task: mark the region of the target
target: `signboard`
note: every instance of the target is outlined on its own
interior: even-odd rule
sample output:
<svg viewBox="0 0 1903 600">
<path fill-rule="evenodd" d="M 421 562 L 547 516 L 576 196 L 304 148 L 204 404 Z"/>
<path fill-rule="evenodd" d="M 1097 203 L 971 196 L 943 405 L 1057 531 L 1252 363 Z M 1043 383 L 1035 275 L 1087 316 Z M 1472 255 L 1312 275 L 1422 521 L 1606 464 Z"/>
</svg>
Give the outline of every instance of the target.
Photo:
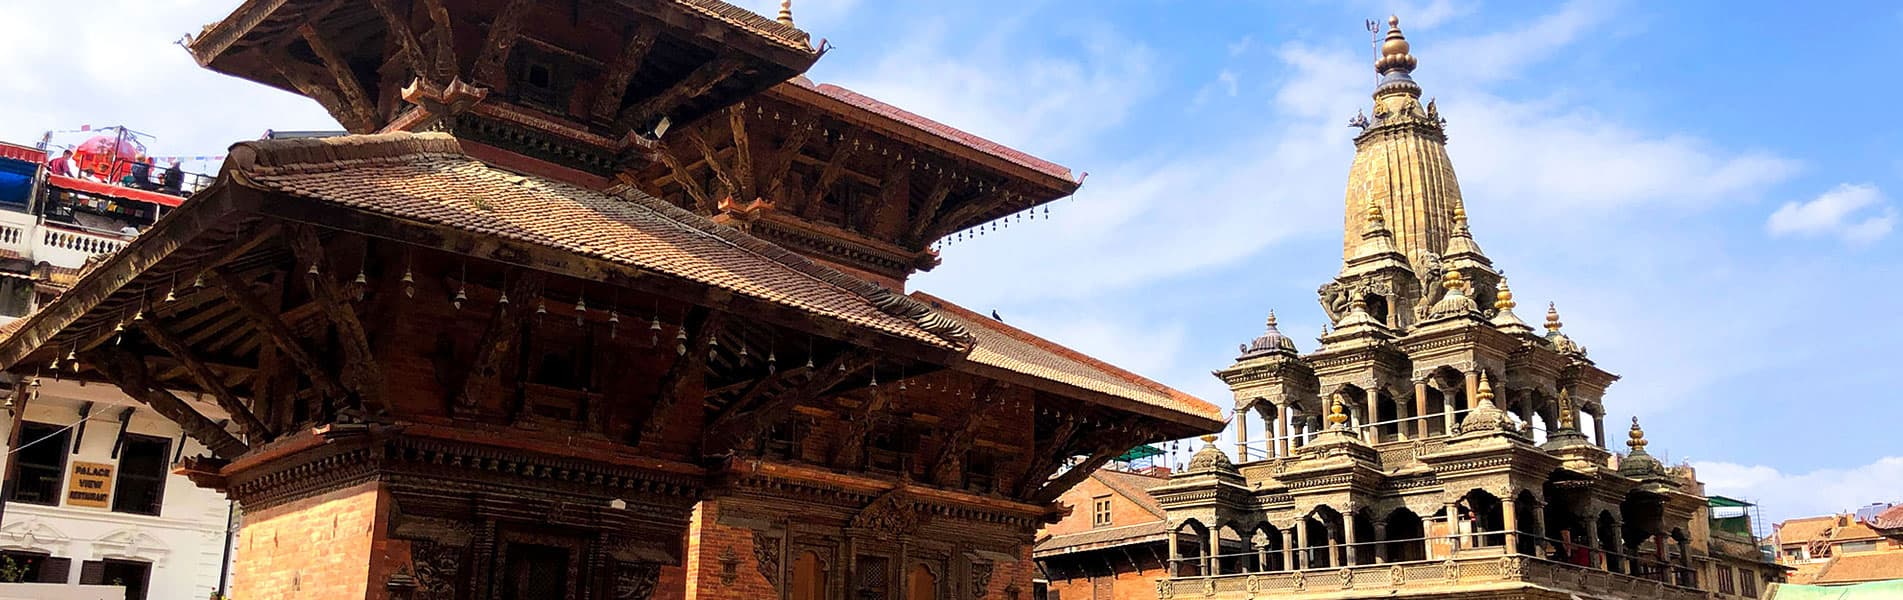
<svg viewBox="0 0 1903 600">
<path fill-rule="evenodd" d="M 72 462 L 72 470 L 66 502 L 67 506 L 102 508 L 109 508 L 114 469 L 113 464 L 81 462 Z"/>
</svg>

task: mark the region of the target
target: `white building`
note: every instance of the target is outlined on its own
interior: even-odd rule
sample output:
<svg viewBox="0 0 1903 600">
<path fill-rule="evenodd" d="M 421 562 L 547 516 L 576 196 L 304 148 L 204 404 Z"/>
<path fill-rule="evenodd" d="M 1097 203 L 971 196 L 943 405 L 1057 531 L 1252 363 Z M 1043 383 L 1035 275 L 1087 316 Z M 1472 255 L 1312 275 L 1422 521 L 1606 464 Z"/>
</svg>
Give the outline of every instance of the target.
<svg viewBox="0 0 1903 600">
<path fill-rule="evenodd" d="M 184 477 L 170 473 L 182 457 L 207 453 L 201 445 L 183 435 L 179 427 L 110 386 L 43 378 L 35 393 L 29 384 L 19 448 L 7 463 L 17 479 L 0 524 L 0 555 L 13 560 L 18 580 L 68 584 L 115 584 L 127 587 L 127 599 L 206 599 L 219 590 L 227 559 L 232 507 L 221 494 L 197 487 Z M 215 404 L 181 395 L 210 420 L 227 418 Z M 0 421 L 0 435 L 10 435 L 11 420 Z"/>
</svg>

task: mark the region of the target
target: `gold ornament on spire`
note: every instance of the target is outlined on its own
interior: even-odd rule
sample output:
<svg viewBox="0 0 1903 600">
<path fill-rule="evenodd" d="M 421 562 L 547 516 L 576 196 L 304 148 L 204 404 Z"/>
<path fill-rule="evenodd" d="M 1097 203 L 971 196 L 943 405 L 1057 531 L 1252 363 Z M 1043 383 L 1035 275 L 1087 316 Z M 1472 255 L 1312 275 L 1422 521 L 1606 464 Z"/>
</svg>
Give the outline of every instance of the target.
<svg viewBox="0 0 1903 600">
<path fill-rule="evenodd" d="M 1559 332 L 1562 326 L 1559 315 L 1556 309 L 1556 304 L 1549 302 L 1549 309 L 1546 316 L 1545 329 L 1555 333 Z"/>
<path fill-rule="evenodd" d="M 1203 440 L 1208 445 L 1213 447 L 1218 438 L 1218 437 L 1215 433 L 1201 435 L 1199 439 Z"/>
<path fill-rule="evenodd" d="M 1632 450 L 1637 451 L 1642 450 L 1648 443 L 1645 438 L 1645 434 L 1640 425 L 1637 417 L 1635 415 L 1632 419 L 1632 424 L 1629 433 L 1628 445 Z"/>
<path fill-rule="evenodd" d="M 1400 29 L 1398 16 L 1391 16 L 1388 21 L 1389 28 L 1381 47 L 1381 56 L 1375 63 L 1376 73 L 1386 74 L 1390 71 L 1397 70 L 1403 73 L 1410 73 L 1417 65 L 1416 59 L 1409 54 L 1410 46 Z"/>
<path fill-rule="evenodd" d="M 792 0 L 782 0 L 777 18 L 778 22 L 789 27 L 793 27 L 794 23 L 791 8 Z"/>
<path fill-rule="evenodd" d="M 1332 400 L 1330 409 L 1330 413 L 1327 417 L 1328 422 L 1335 426 L 1341 426 L 1349 420 L 1349 416 L 1344 413 L 1344 403 L 1340 392 L 1335 392 L 1332 396 Z"/>
<path fill-rule="evenodd" d="M 1465 282 L 1460 272 L 1453 270 L 1448 270 L 1443 277 L 1442 286 L 1451 292 L 1455 291 L 1464 290 Z"/>
<path fill-rule="evenodd" d="M 1476 397 L 1476 402 L 1491 405 L 1494 398 L 1494 395 L 1486 371 L 1480 373 Z"/>
<path fill-rule="evenodd" d="M 1496 293 L 1495 308 L 1502 311 L 1509 311 L 1517 306 L 1516 302 L 1505 278 L 1503 276 L 1498 283 L 1498 288 Z"/>
</svg>

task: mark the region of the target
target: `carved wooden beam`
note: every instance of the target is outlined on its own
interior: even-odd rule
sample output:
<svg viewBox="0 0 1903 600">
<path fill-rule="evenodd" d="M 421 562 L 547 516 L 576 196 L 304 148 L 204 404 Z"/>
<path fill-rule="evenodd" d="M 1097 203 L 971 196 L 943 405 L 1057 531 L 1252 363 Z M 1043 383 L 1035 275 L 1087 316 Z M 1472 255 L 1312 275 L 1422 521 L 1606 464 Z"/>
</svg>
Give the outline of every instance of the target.
<svg viewBox="0 0 1903 600">
<path fill-rule="evenodd" d="M 335 85 L 355 118 L 367 122 L 374 123 L 378 121 L 375 103 L 365 91 L 360 81 L 341 54 L 321 36 L 311 24 L 307 23 L 299 27 L 299 33 L 335 81 Z"/>
<path fill-rule="evenodd" d="M 740 184 L 718 159 L 717 152 L 701 133 L 697 132 L 686 132 L 685 136 L 694 149 L 700 154 L 704 162 L 719 181 L 728 196 L 736 200 L 750 200 L 740 196 Z"/>
<path fill-rule="evenodd" d="M 156 319 L 133 320 L 133 325 L 154 343 L 178 360 L 195 382 L 215 399 L 221 408 L 230 415 L 245 435 L 254 440 L 268 440 L 276 437 L 276 432 L 264 424 L 223 382 L 220 376 L 209 367 L 199 356 L 168 330 L 156 323 Z"/>
<path fill-rule="evenodd" d="M 942 487 L 958 487 L 957 479 L 962 475 L 964 455 L 975 443 L 977 430 L 983 421 L 980 415 L 988 411 L 982 410 L 997 386 L 996 380 L 988 380 L 973 394 L 976 398 L 968 409 L 959 412 L 944 430 L 950 432 L 945 441 L 928 466 L 928 472 L 932 481 Z"/>
<path fill-rule="evenodd" d="M 644 61 L 656 38 L 654 27 L 649 20 L 643 18 L 629 35 L 620 52 L 609 66 L 602 80 L 603 84 L 593 108 L 593 113 L 597 118 L 607 119 L 615 116 L 625 97 L 629 83 Z"/>
<path fill-rule="evenodd" d="M 791 414 L 793 408 L 825 393 L 873 363 L 873 356 L 855 348 L 842 353 L 810 373 L 797 386 L 777 394 L 770 394 L 741 410 L 725 411 L 710 422 L 704 437 L 703 452 L 718 453 L 745 445 Z M 733 410 L 737 403 L 728 407 Z"/>
<path fill-rule="evenodd" d="M 669 169 L 673 176 L 673 180 L 682 187 L 692 201 L 694 210 L 710 214 L 715 208 L 713 201 L 697 180 L 691 177 L 685 166 L 681 162 L 673 149 L 664 147 L 658 153 L 662 161 Z"/>
<path fill-rule="evenodd" d="M 746 125 L 748 106 L 743 102 L 734 104 L 729 110 L 729 121 L 735 152 L 732 169 L 734 178 L 741 187 L 735 192 L 741 201 L 751 201 L 758 198 L 754 176 L 754 158 L 751 152 L 751 141 Z"/>
<path fill-rule="evenodd" d="M 1075 438 L 1080 429 L 1080 420 L 1067 417 L 1062 419 L 1050 438 L 1037 441 L 1029 464 L 1014 488 L 1016 497 L 1022 498 L 1030 495 L 1042 485 L 1062 462 L 1074 454 L 1070 452 Z"/>
<path fill-rule="evenodd" d="M 808 127 L 796 127 L 775 150 L 773 155 L 768 159 L 765 171 L 766 188 L 763 192 L 767 198 L 778 201 L 786 177 L 808 140 L 821 128 L 815 125 Z"/>
<path fill-rule="evenodd" d="M 158 413 L 179 425 L 184 432 L 203 444 L 218 458 L 230 459 L 243 454 L 249 449 L 247 445 L 202 415 L 178 397 L 158 386 L 141 358 L 112 345 L 105 345 L 87 352 L 86 361 L 102 375 L 129 396 L 151 407 Z"/>
<path fill-rule="evenodd" d="M 833 185 L 844 172 L 845 164 L 859 149 L 860 133 L 855 129 L 839 141 L 839 146 L 821 169 L 818 179 L 799 208 L 801 217 L 811 218 L 817 206 L 821 204 Z"/>
<path fill-rule="evenodd" d="M 406 15 L 398 13 L 391 4 L 391 0 L 370 0 L 370 3 L 383 20 L 389 36 L 397 43 L 399 54 L 417 77 L 428 79 L 430 72 L 430 64 L 426 58 Z"/>
<path fill-rule="evenodd" d="M 508 360 L 518 349 L 514 347 L 520 340 L 521 329 L 535 300 L 540 297 L 544 277 L 538 272 L 531 271 L 521 274 L 504 292 L 512 301 L 496 305 L 476 347 L 477 352 L 464 374 L 461 385 L 453 392 L 452 411 L 474 411 L 483 399 L 494 393 L 500 386 L 505 370 L 519 366 L 520 362 Z"/>
<path fill-rule="evenodd" d="M 316 272 L 306 276 L 306 284 L 319 309 L 334 326 L 344 357 L 342 384 L 355 394 L 360 403 L 373 412 L 380 412 L 387 407 L 382 403 L 381 390 L 383 383 L 380 366 L 370 349 L 368 335 L 361 322 L 331 275 L 334 265 L 327 264 L 322 243 L 313 229 L 307 226 L 300 226 L 293 229 L 289 242 L 299 264 Z"/>
<path fill-rule="evenodd" d="M 912 171 L 902 161 L 894 160 L 886 165 L 885 171 L 881 176 L 876 203 L 868 210 L 864 211 L 859 228 L 875 237 L 885 238 L 898 232 L 905 224 L 890 218 L 892 211 L 908 211 L 910 182 L 909 177 Z"/>
<path fill-rule="evenodd" d="M 327 77 L 312 72 L 318 70 L 304 63 L 285 59 L 266 59 L 287 81 L 301 93 L 315 100 L 336 118 L 352 133 L 368 133 L 374 131 L 379 125 L 376 121 L 361 113 L 340 90 L 324 82 Z"/>
<path fill-rule="evenodd" d="M 1028 499 L 1031 503 L 1040 504 L 1055 501 L 1065 491 L 1077 484 L 1110 460 L 1127 452 L 1139 442 L 1141 437 L 1126 433 L 1124 434 L 1110 434 L 1110 438 L 1097 446 L 1083 462 L 1073 465 L 1065 472 L 1047 480 L 1030 495 Z"/>
<path fill-rule="evenodd" d="M 694 393 L 693 385 L 704 384 L 712 341 L 719 334 L 724 322 L 725 314 L 698 307 L 691 310 L 683 324 L 689 332 L 690 340 L 686 354 L 678 357 L 662 377 L 658 392 L 646 416 L 638 421 L 628 444 L 637 446 L 642 439 L 657 437 L 665 430 L 670 410 L 681 398 Z"/>
<path fill-rule="evenodd" d="M 617 119 L 617 124 L 628 129 L 643 125 L 649 119 L 671 110 L 684 100 L 704 95 L 719 83 L 740 70 L 746 64 L 738 58 L 729 56 L 705 63 L 667 89 L 623 110 Z"/>
<path fill-rule="evenodd" d="M 211 284 L 217 286 L 252 322 L 253 326 L 266 336 L 285 358 L 289 358 L 299 371 L 304 374 L 324 398 L 345 399 L 349 397 L 344 386 L 297 338 L 295 334 L 274 311 L 269 308 L 250 290 L 247 284 L 222 270 L 214 270 Z"/>
<path fill-rule="evenodd" d="M 432 24 L 432 28 L 429 32 L 433 47 L 431 53 L 433 73 L 437 81 L 448 81 L 459 74 L 459 62 L 455 53 L 453 31 L 449 13 L 441 0 L 419 0 Z"/>
<path fill-rule="evenodd" d="M 930 240 L 924 238 L 927 231 L 936 221 L 937 213 L 951 192 L 950 178 L 940 177 L 935 184 L 918 211 L 912 215 L 911 227 L 906 238 L 916 244 L 927 244 Z"/>
<path fill-rule="evenodd" d="M 477 82 L 497 91 L 505 90 L 508 82 L 504 70 L 508 56 L 521 31 L 523 17 L 536 2 L 535 0 L 509 0 L 489 25 L 486 39 L 473 69 L 473 75 Z"/>
<path fill-rule="evenodd" d="M 924 239 L 935 239 L 950 233 L 963 222 L 993 210 L 1004 204 L 1015 196 L 999 190 L 981 198 L 976 198 L 954 210 L 942 218 L 934 221 L 932 226 L 927 230 L 931 233 Z"/>
</svg>

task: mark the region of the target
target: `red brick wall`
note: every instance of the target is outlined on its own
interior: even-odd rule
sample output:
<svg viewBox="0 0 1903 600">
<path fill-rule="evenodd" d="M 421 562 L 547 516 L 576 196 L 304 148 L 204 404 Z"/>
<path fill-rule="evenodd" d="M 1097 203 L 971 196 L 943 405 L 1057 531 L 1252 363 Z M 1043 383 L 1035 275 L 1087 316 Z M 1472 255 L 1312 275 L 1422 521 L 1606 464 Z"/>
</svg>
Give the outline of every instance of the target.
<svg viewBox="0 0 1903 600">
<path fill-rule="evenodd" d="M 1164 520 L 1123 495 L 1116 492 L 1093 475 L 1059 496 L 1058 502 L 1073 507 L 1070 515 L 1056 523 L 1047 525 L 1039 535 L 1058 535 L 1086 531 L 1093 528 L 1093 499 L 1108 495 L 1112 503 L 1112 526 L 1125 526 Z"/>
<path fill-rule="evenodd" d="M 233 570 L 233 597 L 245 599 L 288 598 L 323 600 L 381 599 L 388 597 L 381 584 L 396 564 L 407 564 L 407 548 L 378 547 L 388 512 L 388 497 L 378 482 L 369 482 L 246 514 Z M 399 552 L 405 560 L 372 560 L 374 551 Z"/>
<path fill-rule="evenodd" d="M 684 583 L 686 600 L 749 600 L 779 597 L 779 592 L 760 571 L 753 550 L 753 532 L 748 529 L 717 525 L 720 506 L 717 500 L 706 500 L 698 505 L 690 522 Z M 731 583 L 724 581 L 727 555 L 738 562 L 734 567 Z"/>
<path fill-rule="evenodd" d="M 1058 600 L 1153 600 L 1156 596 L 1156 581 L 1164 576 L 1165 570 L 1157 568 L 1135 571 L 1124 567 L 1113 576 L 1104 576 L 1051 581 L 1048 588 Z M 1107 589 L 1108 595 L 1101 594 Z"/>
</svg>

